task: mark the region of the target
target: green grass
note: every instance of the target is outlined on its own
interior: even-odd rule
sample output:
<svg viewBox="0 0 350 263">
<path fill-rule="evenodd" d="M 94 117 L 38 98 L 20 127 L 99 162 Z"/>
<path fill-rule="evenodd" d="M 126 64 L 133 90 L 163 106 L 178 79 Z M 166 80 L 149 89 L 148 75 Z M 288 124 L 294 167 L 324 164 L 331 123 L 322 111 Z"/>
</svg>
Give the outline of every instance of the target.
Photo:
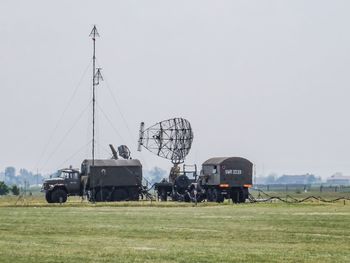
<svg viewBox="0 0 350 263">
<path fill-rule="evenodd" d="M 19 201 L 15 207 L 16 197 L 0 198 L 0 262 L 7 262 L 350 262 L 350 201 L 331 204 L 319 204 L 315 202 L 300 204 L 269 203 L 232 205 L 228 203 L 221 205 L 203 203 L 194 208 L 191 204 L 176 203 L 140 202 L 102 203 L 95 205 L 73 198 L 64 205 L 46 204 L 40 197 L 30 197 Z"/>
</svg>

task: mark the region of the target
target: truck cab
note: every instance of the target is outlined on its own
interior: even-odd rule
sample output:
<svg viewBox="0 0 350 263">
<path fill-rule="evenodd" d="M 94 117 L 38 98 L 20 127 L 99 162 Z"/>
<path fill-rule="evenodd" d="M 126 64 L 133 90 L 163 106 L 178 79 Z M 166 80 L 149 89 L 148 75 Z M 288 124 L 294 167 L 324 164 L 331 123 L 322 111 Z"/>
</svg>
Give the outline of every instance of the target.
<svg viewBox="0 0 350 263">
<path fill-rule="evenodd" d="M 50 178 L 45 180 L 42 186 L 41 192 L 45 192 L 45 196 L 48 203 L 62 203 L 66 202 L 68 196 L 81 195 L 81 189 L 80 174 L 79 170 L 71 168 L 67 168 L 59 170 L 54 174 L 50 176 Z"/>
</svg>

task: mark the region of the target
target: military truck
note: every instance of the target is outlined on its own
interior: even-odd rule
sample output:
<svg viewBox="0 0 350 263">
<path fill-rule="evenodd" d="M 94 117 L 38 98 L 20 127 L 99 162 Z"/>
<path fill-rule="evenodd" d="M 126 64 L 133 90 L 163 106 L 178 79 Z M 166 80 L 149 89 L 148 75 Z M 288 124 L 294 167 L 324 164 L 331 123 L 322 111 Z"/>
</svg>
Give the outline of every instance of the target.
<svg viewBox="0 0 350 263">
<path fill-rule="evenodd" d="M 54 174 L 50 176 L 50 179 L 46 179 L 43 184 L 41 191 L 45 193 L 46 201 L 49 203 L 63 203 L 67 201 L 67 196 L 82 195 L 83 193 L 80 183 L 80 173 L 78 169 L 69 168 L 65 168 L 58 171 Z"/>
<path fill-rule="evenodd" d="M 48 203 L 62 203 L 66 202 L 68 196 L 87 196 L 88 200 L 93 202 L 110 201 L 139 200 L 139 196 L 142 191 L 142 166 L 139 160 L 133 159 L 104 159 L 100 160 L 84 160 L 81 166 L 81 170 L 69 168 L 60 170 L 49 179 L 45 180 L 42 187 L 42 191 L 45 192 L 45 196 Z"/>
<path fill-rule="evenodd" d="M 253 163 L 244 158 L 238 157 L 216 157 L 209 159 L 202 164 L 202 170 L 199 179 L 199 183 L 202 189 L 204 189 L 207 201 L 212 202 L 223 202 L 225 198 L 230 199 L 235 203 L 240 203 L 245 202 L 249 194 L 248 190 L 252 185 Z"/>
</svg>

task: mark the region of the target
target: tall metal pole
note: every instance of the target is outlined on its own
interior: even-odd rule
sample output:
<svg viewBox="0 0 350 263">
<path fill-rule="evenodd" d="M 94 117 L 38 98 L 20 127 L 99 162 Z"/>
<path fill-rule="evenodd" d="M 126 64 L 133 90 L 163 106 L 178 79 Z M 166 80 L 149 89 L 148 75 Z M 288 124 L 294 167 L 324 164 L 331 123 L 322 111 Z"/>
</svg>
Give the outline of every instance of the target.
<svg viewBox="0 0 350 263">
<path fill-rule="evenodd" d="M 94 165 L 95 155 L 95 88 L 98 83 L 96 83 L 96 64 L 95 47 L 96 37 L 100 36 L 99 35 L 96 27 L 95 24 L 90 34 L 91 38 L 92 36 L 93 44 L 93 75 L 92 79 L 93 89 L 93 97 L 92 101 L 93 105 L 93 118 L 92 123 L 93 121 L 92 134 L 92 165 Z"/>
<path fill-rule="evenodd" d="M 96 70 L 95 65 L 96 60 L 95 51 L 95 43 L 96 41 L 94 36 L 93 39 L 93 77 L 92 82 L 93 80 L 93 122 L 92 139 L 92 165 L 94 165 L 95 153 L 95 73 L 96 75 L 95 70 Z"/>
</svg>

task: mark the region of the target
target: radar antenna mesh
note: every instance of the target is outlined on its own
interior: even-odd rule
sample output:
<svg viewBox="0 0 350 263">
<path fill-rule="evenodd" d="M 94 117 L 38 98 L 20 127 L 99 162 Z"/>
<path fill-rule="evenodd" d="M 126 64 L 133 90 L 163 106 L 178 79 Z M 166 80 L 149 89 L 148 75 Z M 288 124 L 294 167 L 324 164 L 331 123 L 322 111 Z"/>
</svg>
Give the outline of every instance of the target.
<svg viewBox="0 0 350 263">
<path fill-rule="evenodd" d="M 149 151 L 163 158 L 169 159 L 175 164 L 183 163 L 185 158 L 188 154 L 191 148 L 192 143 L 193 139 L 193 132 L 189 121 L 183 118 L 174 118 L 159 122 L 152 126 L 144 130 L 144 123 L 141 123 L 140 129 L 139 144 L 138 150 L 141 151 L 141 146 L 145 147 Z"/>
</svg>

